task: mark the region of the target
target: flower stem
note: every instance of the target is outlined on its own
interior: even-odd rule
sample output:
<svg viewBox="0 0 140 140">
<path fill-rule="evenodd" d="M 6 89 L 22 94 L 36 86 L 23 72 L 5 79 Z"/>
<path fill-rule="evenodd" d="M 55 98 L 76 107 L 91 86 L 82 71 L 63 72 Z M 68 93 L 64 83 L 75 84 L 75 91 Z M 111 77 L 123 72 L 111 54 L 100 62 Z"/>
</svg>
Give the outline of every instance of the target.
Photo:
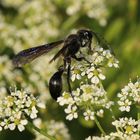
<svg viewBox="0 0 140 140">
<path fill-rule="evenodd" d="M 138 113 L 137 114 L 137 118 L 139 122 L 140 120 L 140 107 L 137 107 Z M 140 127 L 138 130 L 138 134 L 140 135 Z"/>
<path fill-rule="evenodd" d="M 95 122 L 97 126 L 103 135 L 107 135 L 106 134 L 99 122 L 96 117 L 97 116 L 94 116 L 95 120 Z"/>
<path fill-rule="evenodd" d="M 28 128 L 31 132 L 33 128 L 34 130 L 38 131 L 37 132 L 43 135 L 51 140 L 56 140 L 56 139 L 47 133 L 47 132 L 40 129 L 34 125 L 30 122 L 28 121 L 27 129 Z"/>
</svg>

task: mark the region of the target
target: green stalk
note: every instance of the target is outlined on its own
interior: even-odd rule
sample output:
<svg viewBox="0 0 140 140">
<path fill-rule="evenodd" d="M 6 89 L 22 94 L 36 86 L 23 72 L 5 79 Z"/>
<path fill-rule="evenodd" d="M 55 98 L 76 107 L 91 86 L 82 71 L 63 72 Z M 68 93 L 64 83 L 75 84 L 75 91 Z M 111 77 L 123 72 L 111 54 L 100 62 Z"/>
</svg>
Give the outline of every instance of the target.
<svg viewBox="0 0 140 140">
<path fill-rule="evenodd" d="M 140 120 L 140 107 L 137 107 L 138 113 L 137 114 L 137 118 L 139 122 Z M 138 130 L 138 134 L 140 135 L 140 127 Z"/>
<path fill-rule="evenodd" d="M 95 122 L 97 126 L 103 135 L 107 135 L 106 134 L 99 122 L 96 117 L 97 116 L 94 116 Z"/>
<path fill-rule="evenodd" d="M 47 133 L 47 132 L 40 129 L 34 125 L 30 122 L 28 120 L 28 123 L 27 128 L 31 131 L 34 129 L 35 130 L 39 133 L 43 135 L 51 140 L 55 140 L 57 139 L 53 137 Z"/>
</svg>

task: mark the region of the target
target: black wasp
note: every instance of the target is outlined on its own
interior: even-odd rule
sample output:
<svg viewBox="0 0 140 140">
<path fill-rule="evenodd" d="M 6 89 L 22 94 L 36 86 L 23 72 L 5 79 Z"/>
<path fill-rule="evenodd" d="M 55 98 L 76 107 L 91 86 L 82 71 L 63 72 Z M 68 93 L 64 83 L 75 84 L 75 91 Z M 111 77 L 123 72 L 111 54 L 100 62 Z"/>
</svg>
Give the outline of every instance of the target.
<svg viewBox="0 0 140 140">
<path fill-rule="evenodd" d="M 70 34 L 66 39 L 58 41 L 43 45 L 27 49 L 20 52 L 15 56 L 13 60 L 13 64 L 17 67 L 21 67 L 25 64 L 30 62 L 40 56 L 47 53 L 58 46 L 62 45 L 63 43 L 63 46 L 55 55 L 51 60 L 50 62 L 54 61 L 55 60 L 60 56 L 63 56 L 64 64 L 58 68 L 58 70 L 51 78 L 49 82 L 49 87 L 50 93 L 53 99 L 57 100 L 58 97 L 61 96 L 62 86 L 62 75 L 66 70 L 67 74 L 67 80 L 69 91 L 72 97 L 72 92 L 70 83 L 71 61 L 72 58 L 78 61 L 82 61 L 83 60 L 89 62 L 87 63 L 91 63 L 84 57 L 77 57 L 76 54 L 80 49 L 82 47 L 88 47 L 90 53 L 91 49 L 92 37 L 95 36 L 98 40 L 97 36 L 98 37 L 96 33 L 89 30 L 83 29 L 82 30 L 78 30 L 76 34 Z"/>
</svg>

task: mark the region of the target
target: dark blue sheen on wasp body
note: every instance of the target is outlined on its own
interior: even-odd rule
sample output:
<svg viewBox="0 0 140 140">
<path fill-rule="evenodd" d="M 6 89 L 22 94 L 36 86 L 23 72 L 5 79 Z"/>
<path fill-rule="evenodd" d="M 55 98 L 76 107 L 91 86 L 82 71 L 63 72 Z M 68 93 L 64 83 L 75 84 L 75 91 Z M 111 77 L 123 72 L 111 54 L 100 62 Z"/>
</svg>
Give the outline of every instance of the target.
<svg viewBox="0 0 140 140">
<path fill-rule="evenodd" d="M 13 58 L 13 62 L 14 66 L 18 67 L 22 67 L 25 64 L 30 62 L 40 56 L 47 53 L 58 46 L 63 45 L 63 46 L 55 55 L 50 62 L 55 61 L 59 56 L 63 56 L 63 61 L 64 61 L 63 65 L 59 67 L 57 72 L 55 73 L 54 73 L 49 82 L 49 87 L 50 93 L 53 99 L 57 100 L 58 97 L 61 96 L 62 88 L 62 76 L 65 70 L 67 73 L 67 80 L 69 91 L 72 97 L 72 92 L 70 83 L 71 61 L 72 58 L 78 61 L 82 61 L 83 60 L 89 63 L 91 63 L 84 57 L 77 57 L 76 54 L 82 47 L 88 47 L 89 49 L 89 53 L 91 50 L 91 45 L 93 36 L 95 36 L 99 43 L 102 42 L 96 33 L 89 30 L 84 29 L 82 30 L 78 30 L 76 34 L 71 34 L 64 40 L 62 40 L 39 46 L 27 49 L 20 52 Z"/>
</svg>

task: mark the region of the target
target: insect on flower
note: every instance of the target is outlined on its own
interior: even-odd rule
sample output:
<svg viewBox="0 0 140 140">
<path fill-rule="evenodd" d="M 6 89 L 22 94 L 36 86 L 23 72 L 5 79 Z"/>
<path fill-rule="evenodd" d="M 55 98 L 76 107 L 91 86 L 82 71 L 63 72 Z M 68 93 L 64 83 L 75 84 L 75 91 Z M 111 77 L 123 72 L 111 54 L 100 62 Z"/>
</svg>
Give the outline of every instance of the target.
<svg viewBox="0 0 140 140">
<path fill-rule="evenodd" d="M 57 100 L 57 98 L 61 95 L 62 87 L 62 75 L 66 70 L 67 74 L 67 80 L 69 91 L 72 97 L 72 92 L 70 83 L 71 67 L 71 59 L 74 59 L 78 61 L 82 61 L 83 60 L 90 64 L 90 62 L 84 57 L 78 57 L 77 58 L 76 53 L 80 51 L 80 48 L 84 47 L 88 47 L 90 53 L 91 49 L 91 45 L 93 36 L 97 39 L 98 43 L 101 44 L 102 47 L 107 48 L 109 47 L 96 33 L 90 30 L 84 29 L 81 30 L 78 30 L 76 34 L 70 34 L 66 39 L 39 46 L 27 49 L 20 52 L 13 58 L 13 62 L 14 66 L 18 67 L 22 67 L 25 64 L 30 62 L 40 56 L 49 52 L 53 49 L 61 45 L 63 46 L 55 55 L 51 60 L 50 62 L 55 61 L 58 57 L 62 55 L 63 57 L 63 61 L 64 61 L 63 65 L 59 67 L 57 72 L 52 76 L 49 82 L 49 87 L 50 93 L 53 99 Z"/>
</svg>

